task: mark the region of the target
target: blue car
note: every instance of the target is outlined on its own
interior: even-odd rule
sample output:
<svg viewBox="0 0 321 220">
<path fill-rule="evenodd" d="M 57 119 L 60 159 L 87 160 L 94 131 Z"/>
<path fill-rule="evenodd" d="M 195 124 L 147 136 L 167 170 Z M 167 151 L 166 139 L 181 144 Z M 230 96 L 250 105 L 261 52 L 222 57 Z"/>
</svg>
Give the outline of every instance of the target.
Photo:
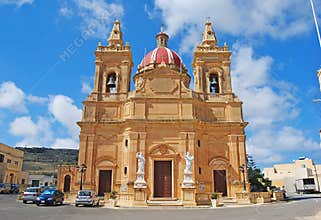
<svg viewBox="0 0 321 220">
<path fill-rule="evenodd" d="M 36 201 L 36 205 L 39 206 L 43 204 L 44 205 L 54 205 L 54 206 L 58 204 L 62 205 L 64 200 L 64 193 L 59 190 L 51 189 L 47 189 L 38 197 L 37 197 Z"/>
</svg>

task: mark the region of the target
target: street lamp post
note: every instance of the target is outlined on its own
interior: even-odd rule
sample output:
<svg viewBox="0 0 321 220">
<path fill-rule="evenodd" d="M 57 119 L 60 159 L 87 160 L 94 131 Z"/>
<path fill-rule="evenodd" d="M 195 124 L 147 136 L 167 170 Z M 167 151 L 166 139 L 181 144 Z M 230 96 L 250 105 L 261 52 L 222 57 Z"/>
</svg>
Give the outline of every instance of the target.
<svg viewBox="0 0 321 220">
<path fill-rule="evenodd" d="M 83 174 L 85 173 L 86 169 L 87 168 L 85 164 L 80 165 L 82 166 L 77 166 L 77 168 L 81 175 L 80 182 L 80 190 L 82 190 L 83 180 Z"/>
<path fill-rule="evenodd" d="M 243 176 L 243 189 L 245 193 L 246 191 L 246 187 L 245 172 L 245 165 L 243 164 L 239 167 L 241 172 L 242 172 Z"/>
</svg>

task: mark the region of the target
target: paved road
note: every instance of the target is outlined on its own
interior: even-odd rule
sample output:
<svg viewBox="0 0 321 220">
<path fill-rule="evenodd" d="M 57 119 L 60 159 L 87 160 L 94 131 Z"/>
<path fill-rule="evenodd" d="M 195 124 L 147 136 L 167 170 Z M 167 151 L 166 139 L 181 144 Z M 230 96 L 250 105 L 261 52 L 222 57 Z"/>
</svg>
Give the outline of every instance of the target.
<svg viewBox="0 0 321 220">
<path fill-rule="evenodd" d="M 209 219 L 248 220 L 321 220 L 321 198 L 309 198 L 285 203 L 252 206 L 232 208 L 201 209 L 173 208 L 165 208 L 125 209 L 116 209 L 81 207 L 77 208 L 73 206 L 69 205 L 54 207 L 38 207 L 32 204 L 24 204 L 15 200 L 17 196 L 11 195 L 0 195 L 0 220 L 57 220 L 98 220 L 102 219 L 123 220 L 143 220 L 147 219 L 156 220 L 205 220 Z"/>
</svg>

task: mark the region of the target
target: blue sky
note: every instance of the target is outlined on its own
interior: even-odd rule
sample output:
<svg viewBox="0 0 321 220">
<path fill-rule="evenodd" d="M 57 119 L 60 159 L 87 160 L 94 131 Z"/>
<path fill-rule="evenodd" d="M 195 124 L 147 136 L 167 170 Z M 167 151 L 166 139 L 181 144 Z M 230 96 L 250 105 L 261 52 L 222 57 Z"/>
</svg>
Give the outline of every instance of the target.
<svg viewBox="0 0 321 220">
<path fill-rule="evenodd" d="M 233 53 L 232 60 L 232 77 L 233 89 L 243 102 L 245 120 L 250 123 L 247 129 L 247 149 L 260 166 L 265 166 L 282 162 L 290 162 L 300 156 L 307 156 L 321 163 L 321 153 L 319 131 L 321 127 L 321 103 L 313 103 L 312 99 L 321 98 L 316 72 L 321 66 L 321 49 L 319 45 L 309 1 L 297 0 L 243 0 L 205 0 L 201 2 L 190 0 L 157 0 L 153 1 L 125 0 L 110 1 L 98 0 L 54 0 L 50 1 L 32 0 L 0 0 L 0 72 L 0 142 L 13 146 L 42 146 L 60 148 L 78 148 L 78 138 L 79 130 L 75 122 L 80 120 L 82 103 L 92 87 L 94 72 L 94 52 L 100 40 L 105 44 L 114 20 L 120 18 L 124 41 L 129 42 L 133 53 L 134 73 L 144 54 L 144 49 L 150 52 L 155 46 L 155 35 L 163 23 L 170 36 L 169 47 L 178 52 L 192 75 L 191 65 L 194 47 L 200 42 L 205 21 L 207 17 L 212 21 L 220 46 L 226 41 Z M 319 22 L 321 23 L 321 2 L 314 0 Z M 68 53 L 68 57 L 62 57 L 63 53 Z"/>
</svg>

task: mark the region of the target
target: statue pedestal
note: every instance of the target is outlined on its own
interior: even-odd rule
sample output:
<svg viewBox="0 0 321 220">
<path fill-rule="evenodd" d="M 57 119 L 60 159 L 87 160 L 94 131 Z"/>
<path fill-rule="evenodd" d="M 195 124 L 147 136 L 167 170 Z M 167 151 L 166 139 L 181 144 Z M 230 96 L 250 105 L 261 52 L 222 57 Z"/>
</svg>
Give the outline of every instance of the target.
<svg viewBox="0 0 321 220">
<path fill-rule="evenodd" d="M 135 190 L 134 195 L 134 200 L 133 204 L 134 206 L 147 207 L 147 194 L 146 183 L 144 188 L 136 188 L 135 186 L 134 192 Z"/>
<path fill-rule="evenodd" d="M 137 172 L 137 177 L 135 182 L 134 183 L 134 188 L 146 188 L 146 181 L 144 179 L 144 172 Z"/>
<path fill-rule="evenodd" d="M 186 187 L 182 186 L 181 190 L 182 190 L 181 196 L 182 195 L 181 201 L 182 199 L 182 204 L 185 206 L 197 206 L 195 196 L 196 191 L 195 187 Z"/>
<path fill-rule="evenodd" d="M 182 185 L 182 188 L 194 188 L 195 186 L 195 182 L 193 180 L 193 176 L 192 172 L 186 171 L 185 169 L 184 173 L 184 177 Z"/>
<path fill-rule="evenodd" d="M 193 175 L 191 171 L 185 170 L 184 171 L 184 177 L 181 189 L 182 189 L 182 202 L 184 206 L 197 206 L 195 196 L 196 191 L 195 187 L 195 183 L 193 180 Z"/>
</svg>

